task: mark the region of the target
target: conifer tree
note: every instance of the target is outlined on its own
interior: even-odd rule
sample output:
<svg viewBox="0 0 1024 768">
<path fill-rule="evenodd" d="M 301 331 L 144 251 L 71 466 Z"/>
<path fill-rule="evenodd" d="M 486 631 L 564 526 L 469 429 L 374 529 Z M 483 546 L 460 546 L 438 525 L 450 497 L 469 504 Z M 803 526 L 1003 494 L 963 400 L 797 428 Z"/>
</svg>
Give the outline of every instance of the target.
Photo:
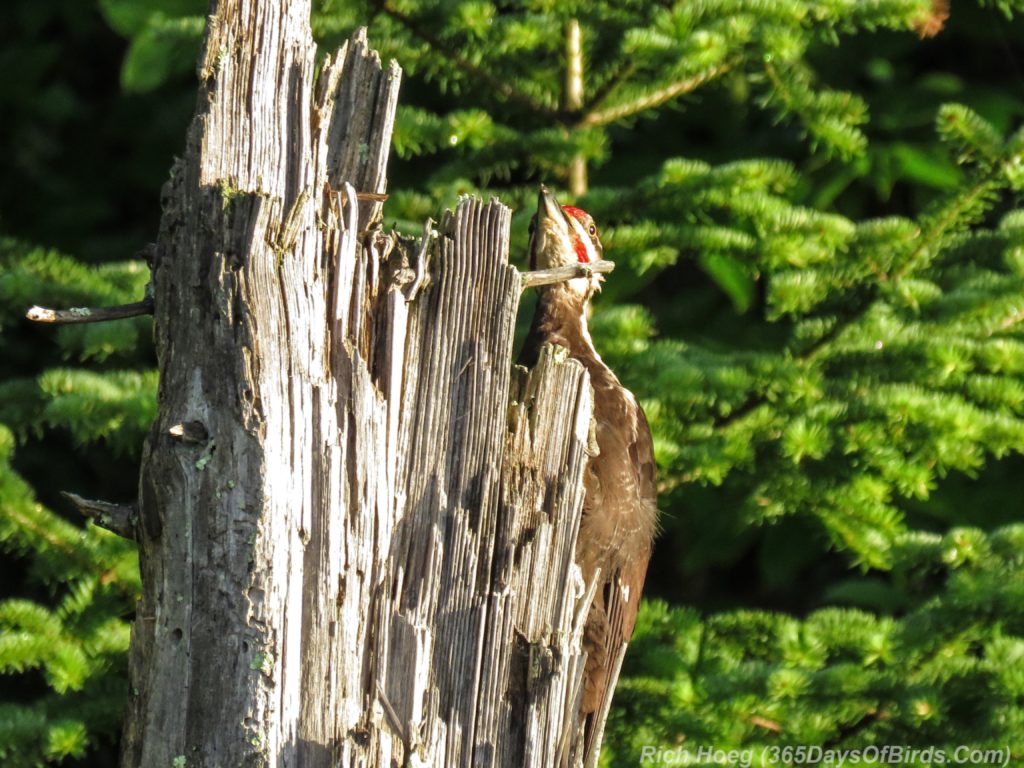
<svg viewBox="0 0 1024 768">
<path fill-rule="evenodd" d="M 117 458 L 129 466 L 138 459 L 139 446 L 155 412 L 155 376 L 147 352 L 148 322 L 126 321 L 114 324 L 70 326 L 41 333 L 19 326 L 25 309 L 37 300 L 64 307 L 116 303 L 142 294 L 147 277 L 145 263 L 130 261 L 90 268 L 66 256 L 7 238 L 0 240 L 0 350 L 7 374 L 0 383 L 0 548 L 15 561 L 6 567 L 24 566 L 25 581 L 0 599 L 0 670 L 5 676 L 5 695 L 0 703 L 0 764 L 13 768 L 53 763 L 85 755 L 90 747 L 113 741 L 120 726 L 127 681 L 128 618 L 140 588 L 137 555 L 131 543 L 79 519 L 64 517 L 68 503 L 43 506 L 40 496 L 54 502 L 58 488 L 82 491 L 103 484 L 103 475 L 116 470 Z M 60 469 L 48 473 L 49 484 L 33 490 L 14 468 L 20 452 L 27 454 L 29 474 L 39 476 L 36 460 Z"/>
<path fill-rule="evenodd" d="M 314 32 L 329 45 L 368 23 L 373 44 L 408 73 L 396 133 L 388 222 L 410 230 L 464 193 L 495 194 L 518 209 L 513 244 L 522 247 L 537 182 L 554 184 L 603 224 L 606 253 L 619 264 L 591 321 L 597 347 L 643 402 L 655 433 L 665 518 L 650 589 L 677 602 L 646 601 L 606 736 L 606 765 L 636 765 L 645 747 L 751 749 L 785 765 L 780 748 L 813 745 L 824 750 L 895 744 L 953 749 L 962 744 L 1024 752 L 1024 534 L 1013 490 L 1024 442 L 1024 213 L 1013 208 L 1024 184 L 1024 110 L 981 84 L 939 82 L 909 70 L 921 36 L 940 31 L 948 9 L 928 0 L 833 2 L 714 0 L 673 4 L 401 0 L 321 1 L 313 18 Z M 39 668 L 45 682 L 37 696 L 0 705 L 0 760 L 32 765 L 78 755 L 115 732 L 130 600 L 137 583 L 131 551 L 124 543 L 42 506 L 16 471 L 19 438 L 32 450 L 34 435 L 59 456 L 61 435 L 74 439 L 76 460 L 130 467 L 151 414 L 154 383 L 148 370 L 145 320 L 68 330 L 44 337 L 14 324 L 17 310 L 36 302 L 58 305 L 119 303 L 141 297 L 146 271 L 138 262 L 91 267 L 9 239 L 0 250 L 4 353 L 14 364 L 0 391 L 0 545 L 29 565 L 21 593 L 0 603 L 0 670 L 12 677 Z M 186 89 L 206 10 L 201 0 L 101 0 L 106 20 L 130 42 L 122 67 L 123 88 L 137 94 Z M 1021 4 L 1010 1 L 952 10 L 970 19 L 1013 18 Z M 1009 22 L 961 35 L 1023 37 Z M 738 569 L 740 585 L 699 586 Z M 940 101 L 946 92 L 967 101 L 982 93 L 974 107 Z"/>
</svg>

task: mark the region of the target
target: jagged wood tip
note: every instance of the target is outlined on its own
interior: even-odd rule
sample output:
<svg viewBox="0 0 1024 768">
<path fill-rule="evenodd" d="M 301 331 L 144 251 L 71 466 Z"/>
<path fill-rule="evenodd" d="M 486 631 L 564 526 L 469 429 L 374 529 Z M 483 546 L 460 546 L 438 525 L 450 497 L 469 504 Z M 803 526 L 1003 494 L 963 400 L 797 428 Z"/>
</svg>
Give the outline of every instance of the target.
<svg viewBox="0 0 1024 768">
<path fill-rule="evenodd" d="M 57 310 L 36 306 L 31 307 L 26 313 L 26 318 L 35 322 L 54 324 L 64 324 L 102 322 L 138 316 L 153 314 L 153 301 L 149 297 L 140 301 L 128 304 L 106 307 L 92 308 L 78 307 L 65 310 Z"/>
<path fill-rule="evenodd" d="M 591 263 L 572 265 L 541 270 L 522 272 L 520 276 L 523 289 L 562 282 L 582 277 L 589 277 L 595 274 L 609 273 L 615 269 L 614 261 L 602 260 Z"/>
<path fill-rule="evenodd" d="M 136 534 L 137 508 L 133 505 L 125 505 L 97 500 L 86 499 L 71 492 L 62 491 L 61 495 L 71 503 L 80 513 L 89 518 L 98 526 L 127 539 L 136 540 Z"/>
<path fill-rule="evenodd" d="M 429 256 L 430 245 L 438 236 L 433 219 L 428 217 L 424 224 L 419 253 L 417 254 L 415 268 L 415 277 L 406 294 L 407 301 L 413 301 L 421 289 L 429 283 L 429 275 L 427 271 L 427 263 Z"/>
</svg>

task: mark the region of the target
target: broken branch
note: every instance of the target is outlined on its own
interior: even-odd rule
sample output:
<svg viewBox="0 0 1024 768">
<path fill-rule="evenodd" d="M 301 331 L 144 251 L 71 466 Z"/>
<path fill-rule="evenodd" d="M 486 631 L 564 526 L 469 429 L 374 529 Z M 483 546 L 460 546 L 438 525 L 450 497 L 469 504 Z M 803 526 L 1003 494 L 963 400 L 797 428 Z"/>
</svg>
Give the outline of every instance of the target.
<svg viewBox="0 0 1024 768">
<path fill-rule="evenodd" d="M 611 273 L 615 266 L 614 261 L 602 260 L 591 263 L 585 263 L 541 270 L 522 272 L 520 276 L 523 289 L 562 282 L 582 277 L 589 277 L 595 274 Z"/>
<path fill-rule="evenodd" d="M 128 304 L 96 308 L 77 307 L 64 310 L 57 310 L 36 306 L 31 307 L 26 313 L 26 318 L 36 322 L 52 324 L 64 324 L 102 322 L 138 316 L 153 314 L 153 299 L 147 298 L 140 301 Z"/>
<path fill-rule="evenodd" d="M 61 495 L 66 499 L 83 515 L 89 518 L 98 526 L 127 539 L 136 540 L 136 527 L 138 516 L 137 508 L 133 505 L 125 505 L 102 501 L 86 499 L 70 492 L 62 491 Z"/>
</svg>

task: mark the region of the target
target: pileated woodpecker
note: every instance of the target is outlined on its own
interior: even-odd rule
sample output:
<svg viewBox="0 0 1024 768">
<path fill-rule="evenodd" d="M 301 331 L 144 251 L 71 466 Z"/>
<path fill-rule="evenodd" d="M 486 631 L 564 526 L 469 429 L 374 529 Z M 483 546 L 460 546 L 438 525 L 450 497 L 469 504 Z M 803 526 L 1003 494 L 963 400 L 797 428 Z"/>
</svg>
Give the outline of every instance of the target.
<svg viewBox="0 0 1024 768">
<path fill-rule="evenodd" d="M 657 516 L 655 470 L 651 432 L 642 407 L 597 354 L 588 331 L 587 319 L 590 299 L 600 288 L 601 274 L 542 287 L 531 329 L 520 357 L 520 364 L 535 366 L 542 344 L 560 344 L 588 370 L 593 390 L 598 453 L 590 458 L 584 474 L 585 496 L 575 556 L 588 586 L 596 576 L 598 584 L 585 627 L 583 642 L 587 655 L 581 709 L 589 751 L 593 745 L 594 731 L 613 692 L 608 689 L 610 669 L 632 634 L 651 550 Z M 551 193 L 541 186 L 537 210 L 530 227 L 530 269 L 544 269 L 601 260 L 603 250 L 593 218 L 580 208 L 559 205 Z"/>
</svg>

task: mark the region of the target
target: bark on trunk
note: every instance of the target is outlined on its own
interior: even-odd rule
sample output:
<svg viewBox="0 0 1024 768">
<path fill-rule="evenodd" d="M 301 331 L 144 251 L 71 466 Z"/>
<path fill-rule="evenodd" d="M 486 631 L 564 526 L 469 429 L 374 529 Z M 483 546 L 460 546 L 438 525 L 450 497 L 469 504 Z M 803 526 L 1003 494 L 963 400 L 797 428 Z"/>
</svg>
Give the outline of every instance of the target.
<svg viewBox="0 0 1024 768">
<path fill-rule="evenodd" d="M 152 272 L 160 375 L 159 414 L 146 444 L 141 471 L 139 534 L 144 591 L 134 625 L 130 659 L 132 686 L 123 742 L 123 767 L 222 766 L 554 765 L 577 762 L 581 627 L 589 600 L 573 559 L 590 422 L 590 388 L 583 368 L 550 349 L 534 372 L 510 371 L 511 343 L 522 281 L 508 262 L 508 208 L 466 200 L 416 243 L 384 234 L 377 223 L 381 204 L 358 199 L 357 193 L 382 193 L 400 74 L 398 66 L 382 67 L 360 32 L 315 74 L 308 0 L 214 0 L 200 66 L 200 98 L 185 151 L 163 193 L 164 213 Z"/>
</svg>

